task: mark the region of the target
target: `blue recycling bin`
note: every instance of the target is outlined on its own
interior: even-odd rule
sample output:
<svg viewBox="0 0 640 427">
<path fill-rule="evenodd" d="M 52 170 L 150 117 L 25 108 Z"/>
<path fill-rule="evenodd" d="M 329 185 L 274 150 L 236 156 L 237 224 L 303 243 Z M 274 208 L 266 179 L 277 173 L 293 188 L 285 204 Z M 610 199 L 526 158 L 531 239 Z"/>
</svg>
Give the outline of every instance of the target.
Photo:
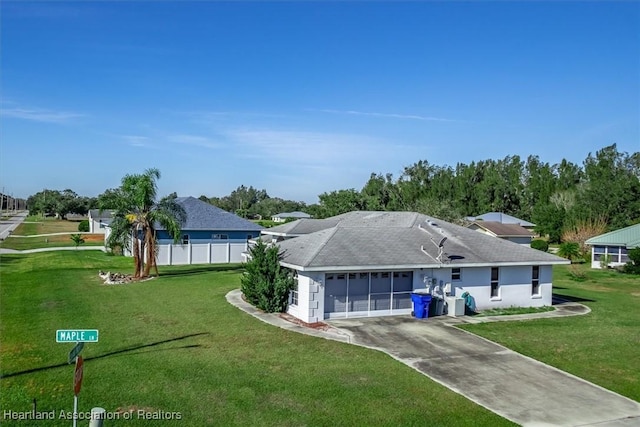
<svg viewBox="0 0 640 427">
<path fill-rule="evenodd" d="M 432 298 L 430 294 L 412 293 L 411 295 L 411 299 L 413 303 L 413 309 L 415 318 L 428 318 L 429 310 L 428 308 Z"/>
</svg>

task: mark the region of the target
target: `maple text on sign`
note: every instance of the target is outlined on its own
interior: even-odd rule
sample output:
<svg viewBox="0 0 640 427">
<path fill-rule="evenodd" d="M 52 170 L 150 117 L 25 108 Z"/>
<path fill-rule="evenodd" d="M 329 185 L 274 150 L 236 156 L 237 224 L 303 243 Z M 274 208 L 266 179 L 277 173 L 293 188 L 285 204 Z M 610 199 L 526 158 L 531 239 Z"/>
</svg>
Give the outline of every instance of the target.
<svg viewBox="0 0 640 427">
<path fill-rule="evenodd" d="M 98 330 L 56 330 L 56 342 L 98 342 Z"/>
</svg>

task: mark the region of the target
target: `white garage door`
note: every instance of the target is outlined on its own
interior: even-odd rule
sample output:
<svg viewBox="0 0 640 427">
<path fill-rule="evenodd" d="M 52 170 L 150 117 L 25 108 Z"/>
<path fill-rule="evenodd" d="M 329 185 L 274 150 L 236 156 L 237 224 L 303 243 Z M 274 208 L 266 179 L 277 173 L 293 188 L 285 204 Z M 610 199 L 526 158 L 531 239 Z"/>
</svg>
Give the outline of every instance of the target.
<svg viewBox="0 0 640 427">
<path fill-rule="evenodd" d="M 355 317 L 397 314 L 408 314 L 411 310 L 411 300 L 410 296 L 413 286 L 413 271 L 401 271 L 399 272 L 368 272 L 346 273 L 329 273 L 325 275 L 325 318 Z"/>
</svg>

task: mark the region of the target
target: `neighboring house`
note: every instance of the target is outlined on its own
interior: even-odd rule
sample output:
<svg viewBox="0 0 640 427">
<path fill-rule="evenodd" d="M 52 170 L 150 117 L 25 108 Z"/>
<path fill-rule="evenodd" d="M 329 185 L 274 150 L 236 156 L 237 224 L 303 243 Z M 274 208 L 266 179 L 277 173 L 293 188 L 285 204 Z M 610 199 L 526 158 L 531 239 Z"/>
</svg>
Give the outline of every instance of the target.
<svg viewBox="0 0 640 427">
<path fill-rule="evenodd" d="M 90 233 L 99 234 L 106 234 L 106 227 L 111 223 L 112 219 L 112 215 L 113 211 L 109 210 L 105 210 L 101 212 L 97 209 L 89 210 L 88 217 L 90 230 L 89 231 Z"/>
<path fill-rule="evenodd" d="M 498 222 L 502 224 L 514 224 L 519 225 L 527 229 L 532 230 L 536 225 L 530 222 L 504 213 L 498 212 L 490 212 L 474 217 L 466 217 L 467 220 L 472 222 L 485 221 Z"/>
<path fill-rule="evenodd" d="M 499 222 L 487 221 L 478 221 L 469 225 L 468 228 L 478 231 L 491 236 L 503 239 L 525 246 L 530 247 L 533 236 L 531 232 L 525 228 L 517 224 L 504 224 Z"/>
<path fill-rule="evenodd" d="M 339 221 L 338 219 L 331 218 L 327 219 L 300 219 L 284 224 L 276 226 L 270 228 L 266 228 L 261 231 L 261 237 L 263 241 L 281 241 L 322 230 L 335 226 Z"/>
<path fill-rule="evenodd" d="M 640 247 L 640 224 L 636 224 L 631 226 L 614 231 L 590 238 L 585 243 L 591 246 L 591 268 L 602 268 L 602 262 L 605 258 L 605 256 L 609 256 L 609 260 L 608 265 L 613 267 L 623 265 L 630 261 L 628 254 L 629 249 Z"/>
<path fill-rule="evenodd" d="M 295 211 L 295 212 L 280 213 L 275 215 L 271 217 L 272 221 L 280 223 L 281 222 L 285 222 L 290 219 L 307 219 L 312 217 L 308 214 L 304 212 Z"/>
<path fill-rule="evenodd" d="M 179 197 L 175 200 L 185 211 L 187 219 L 181 227 L 182 231 L 180 241 L 176 244 L 165 229 L 160 224 L 156 224 L 158 244 L 157 265 L 164 265 L 223 263 L 243 262 L 243 255 L 248 249 L 248 240 L 259 236 L 263 227 L 217 207 L 193 197 Z"/>
<path fill-rule="evenodd" d="M 296 287 L 291 293 L 288 313 L 309 324 L 331 318 L 408 314 L 412 312 L 411 292 L 417 289 L 429 288 L 450 296 L 460 297 L 466 291 L 472 296 L 478 309 L 518 306 L 523 307 L 549 306 L 552 302 L 552 265 L 569 264 L 568 260 L 421 214 L 410 212 L 351 212 L 323 220 L 317 220 L 308 234 L 302 234 L 300 229 L 308 220 L 303 220 L 283 234 L 293 237 L 291 231 L 298 231 L 297 237 L 277 242 L 282 252 L 282 265 L 293 270 L 296 277 Z"/>
</svg>

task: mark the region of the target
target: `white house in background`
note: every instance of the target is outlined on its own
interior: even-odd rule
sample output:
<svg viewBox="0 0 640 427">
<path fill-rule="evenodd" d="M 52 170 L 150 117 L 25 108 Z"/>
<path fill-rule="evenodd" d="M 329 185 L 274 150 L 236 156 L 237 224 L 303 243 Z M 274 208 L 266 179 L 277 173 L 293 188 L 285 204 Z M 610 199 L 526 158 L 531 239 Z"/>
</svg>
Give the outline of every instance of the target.
<svg viewBox="0 0 640 427">
<path fill-rule="evenodd" d="M 111 223 L 113 211 L 109 210 L 105 210 L 101 212 L 97 209 L 89 210 L 88 217 L 90 229 L 88 232 L 98 234 L 105 234 L 107 226 Z"/>
<path fill-rule="evenodd" d="M 498 222 L 502 224 L 514 224 L 519 225 L 527 229 L 531 230 L 536 226 L 533 223 L 501 212 L 490 212 L 482 215 L 477 216 L 473 217 L 466 217 L 465 219 L 469 221 L 474 222 L 485 221 Z"/>
<path fill-rule="evenodd" d="M 323 220 L 316 220 L 308 234 L 301 233 L 299 229 L 307 220 L 291 223 L 298 236 L 277 242 L 283 254 L 282 265 L 295 271 L 297 284 L 291 295 L 288 313 L 309 324 L 331 318 L 408 314 L 412 312 L 411 292 L 417 289 L 438 288 L 449 296 L 459 297 L 466 292 L 473 296 L 478 310 L 510 306 L 531 307 L 547 306 L 552 304 L 552 265 L 569 264 L 568 260 L 418 213 L 408 212 L 366 212 L 356 211 Z M 283 233 L 283 238 L 294 236 Z"/>
<path fill-rule="evenodd" d="M 608 265 L 613 267 L 623 265 L 630 261 L 628 254 L 629 249 L 640 247 L 640 224 L 636 224 L 631 226 L 614 231 L 590 238 L 585 243 L 591 246 L 591 264 L 592 268 L 602 268 L 602 261 L 606 255 L 610 257 Z"/>
<path fill-rule="evenodd" d="M 468 228 L 495 237 L 507 240 L 525 246 L 530 247 L 533 235 L 530 231 L 518 224 L 504 224 L 499 222 L 487 221 L 478 221 L 468 225 Z"/>
<path fill-rule="evenodd" d="M 284 222 L 290 219 L 306 219 L 311 218 L 311 216 L 304 212 L 297 211 L 293 212 L 289 212 L 281 213 L 275 215 L 271 217 L 272 221 L 280 223 L 280 222 Z"/>
</svg>

